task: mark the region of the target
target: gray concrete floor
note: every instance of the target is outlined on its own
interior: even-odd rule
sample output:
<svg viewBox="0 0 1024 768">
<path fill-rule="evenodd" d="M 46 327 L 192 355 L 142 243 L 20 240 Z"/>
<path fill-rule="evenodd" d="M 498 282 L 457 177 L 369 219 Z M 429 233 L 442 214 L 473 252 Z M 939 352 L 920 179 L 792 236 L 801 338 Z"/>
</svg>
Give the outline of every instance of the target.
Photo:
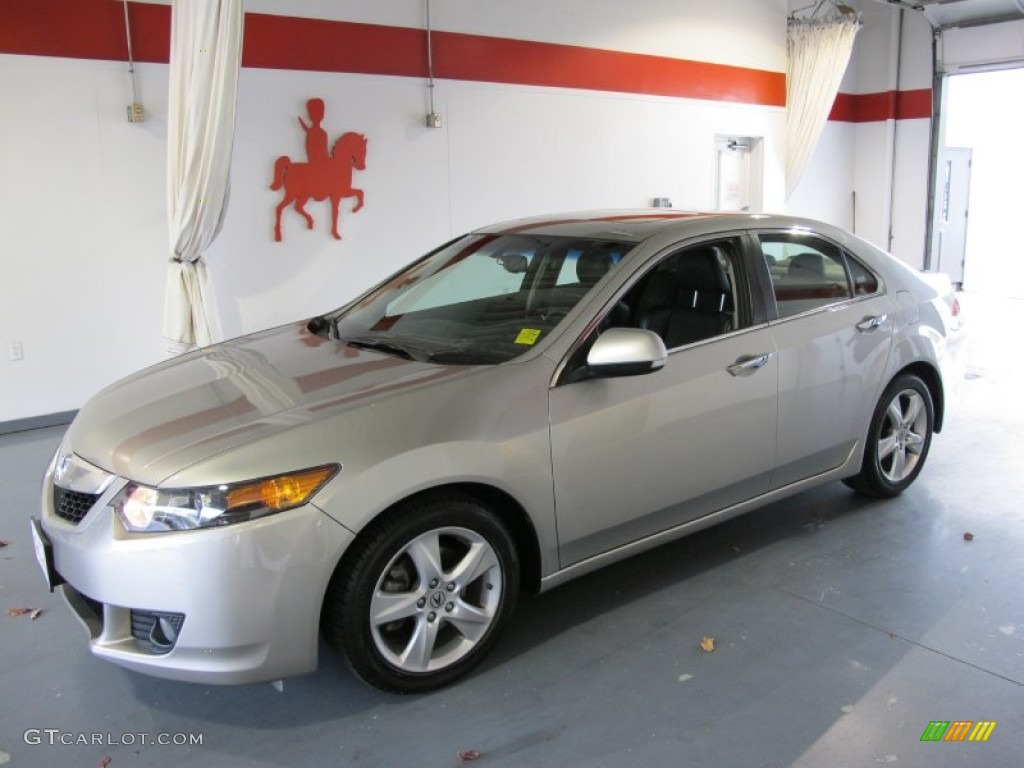
<svg viewBox="0 0 1024 768">
<path fill-rule="evenodd" d="M 393 697 L 367 689 L 327 652 L 318 674 L 285 681 L 282 691 L 268 685 L 222 688 L 175 683 L 144 677 L 91 658 L 84 633 L 58 595 L 47 594 L 33 558 L 27 520 L 37 507 L 39 476 L 62 435 L 59 427 L 0 437 L 0 538 L 10 542 L 0 554 L 0 760 L 19 766 L 113 766 L 457 766 L 460 750 L 480 750 L 479 766 L 986 766 L 1020 766 L 1024 760 L 1024 534 L 1020 509 L 1024 488 L 1024 397 L 1024 358 L 1017 335 L 1024 326 L 1024 302 L 968 296 L 964 300 L 972 331 L 971 366 L 960 411 L 934 444 L 924 475 L 902 498 L 885 503 L 863 500 L 837 484 L 787 500 L 522 602 L 503 641 L 482 668 L 457 686 L 425 696 Z M 998 723 L 987 743 L 921 743 L 920 737 L 931 720 L 990 720 Z M 136 743 L 55 746 L 25 744 L 26 729 L 50 729 Z M 202 734 L 202 747 L 142 745 L 139 735 Z M 38 619 L 6 616 L 6 608 L 43 608 Z M 717 639 L 711 654 L 697 647 L 703 635 Z"/>
</svg>

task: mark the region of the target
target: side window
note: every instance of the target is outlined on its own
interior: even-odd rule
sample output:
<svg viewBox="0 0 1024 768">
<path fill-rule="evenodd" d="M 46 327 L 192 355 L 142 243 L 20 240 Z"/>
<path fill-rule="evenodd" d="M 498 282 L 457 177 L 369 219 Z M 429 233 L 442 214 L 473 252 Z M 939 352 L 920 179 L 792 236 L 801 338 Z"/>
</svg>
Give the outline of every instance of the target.
<svg viewBox="0 0 1024 768">
<path fill-rule="evenodd" d="M 842 251 L 837 247 L 821 239 L 796 233 L 760 235 L 760 243 L 771 277 L 779 318 L 787 317 L 850 299 L 853 295 L 847 274 Z"/>
<path fill-rule="evenodd" d="M 876 293 L 879 289 L 879 283 L 877 277 L 858 261 L 847 254 L 847 262 L 853 283 L 854 294 L 857 296 L 864 296 Z"/>
<path fill-rule="evenodd" d="M 739 248 L 735 241 L 727 240 L 687 248 L 663 259 L 631 288 L 609 315 L 612 325 L 626 325 L 652 330 L 661 336 L 668 350 L 732 331 L 744 326 L 739 310 L 741 305 L 737 291 L 737 269 Z M 615 321 L 618 314 L 619 321 L 628 317 L 628 322 Z"/>
</svg>

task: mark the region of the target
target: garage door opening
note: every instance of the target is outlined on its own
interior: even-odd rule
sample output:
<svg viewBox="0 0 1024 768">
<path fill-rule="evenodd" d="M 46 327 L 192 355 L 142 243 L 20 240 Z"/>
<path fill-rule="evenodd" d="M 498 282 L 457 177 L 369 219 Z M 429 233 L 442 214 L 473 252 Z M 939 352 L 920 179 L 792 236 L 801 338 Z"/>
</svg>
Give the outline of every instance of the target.
<svg viewBox="0 0 1024 768">
<path fill-rule="evenodd" d="M 967 291 L 1024 299 L 1024 244 L 1017 232 L 1021 200 L 1020 185 L 1024 175 L 1024 152 L 1018 139 L 1024 120 L 1024 103 L 1018 95 L 1024 92 L 1024 68 L 947 76 L 944 89 L 943 126 L 937 157 L 931 263 L 933 269 L 947 273 Z"/>
</svg>

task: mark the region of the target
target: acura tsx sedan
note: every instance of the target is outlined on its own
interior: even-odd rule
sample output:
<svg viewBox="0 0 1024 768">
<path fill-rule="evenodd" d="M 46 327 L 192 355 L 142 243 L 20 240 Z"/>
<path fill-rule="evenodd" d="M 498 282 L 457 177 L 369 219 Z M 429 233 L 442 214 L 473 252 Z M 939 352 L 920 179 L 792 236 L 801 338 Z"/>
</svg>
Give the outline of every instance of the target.
<svg viewBox="0 0 1024 768">
<path fill-rule="evenodd" d="M 136 671 L 181 680 L 228 684 L 276 679 L 315 670 L 321 632 L 364 681 L 391 692 L 423 691 L 454 681 L 483 659 L 508 620 L 520 590 L 544 591 L 594 569 L 806 489 L 838 480 L 872 497 L 895 497 L 919 476 L 958 377 L 959 307 L 944 276 L 922 274 L 853 235 L 826 224 L 788 217 L 642 211 L 589 213 L 519 220 L 481 229 L 435 249 L 337 311 L 204 348 L 137 373 L 101 391 L 79 411 L 46 473 L 40 518 L 32 520 L 37 555 L 51 590 L 57 585 L 87 629 L 93 654 Z"/>
</svg>

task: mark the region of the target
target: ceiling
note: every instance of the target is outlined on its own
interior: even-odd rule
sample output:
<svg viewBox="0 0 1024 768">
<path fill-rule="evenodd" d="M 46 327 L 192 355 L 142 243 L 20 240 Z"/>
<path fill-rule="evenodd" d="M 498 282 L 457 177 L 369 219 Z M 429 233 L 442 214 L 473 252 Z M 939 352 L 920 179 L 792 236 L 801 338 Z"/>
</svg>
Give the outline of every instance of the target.
<svg viewBox="0 0 1024 768">
<path fill-rule="evenodd" d="M 975 25 L 1020 19 L 1024 19 L 1024 0 L 876 0 L 887 4 L 922 12 L 934 27 L 944 28 Z"/>
</svg>

